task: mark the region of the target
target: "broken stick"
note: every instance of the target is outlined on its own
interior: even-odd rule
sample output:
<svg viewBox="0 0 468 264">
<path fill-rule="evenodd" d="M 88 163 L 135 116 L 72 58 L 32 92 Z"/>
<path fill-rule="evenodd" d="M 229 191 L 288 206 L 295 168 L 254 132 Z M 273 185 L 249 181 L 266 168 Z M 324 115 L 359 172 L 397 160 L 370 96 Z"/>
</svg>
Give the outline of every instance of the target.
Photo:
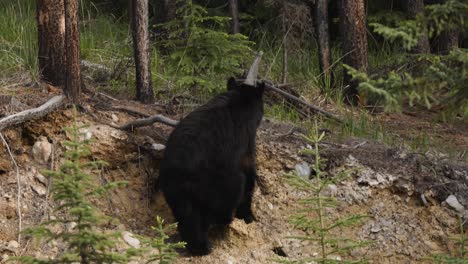
<svg viewBox="0 0 468 264">
<path fill-rule="evenodd" d="M 59 95 L 53 97 L 45 103 L 37 108 L 30 109 L 8 116 L 4 118 L 0 119 L 0 131 L 7 127 L 25 122 L 30 120 L 37 119 L 43 117 L 49 113 L 53 111 L 63 104 L 65 97 L 64 95 Z"/>
<path fill-rule="evenodd" d="M 138 119 L 127 123 L 116 128 L 123 130 L 128 130 L 139 127 L 151 125 L 154 123 L 158 122 L 170 126 L 174 127 L 180 122 L 175 120 L 174 120 L 159 114 L 146 118 Z"/>
</svg>

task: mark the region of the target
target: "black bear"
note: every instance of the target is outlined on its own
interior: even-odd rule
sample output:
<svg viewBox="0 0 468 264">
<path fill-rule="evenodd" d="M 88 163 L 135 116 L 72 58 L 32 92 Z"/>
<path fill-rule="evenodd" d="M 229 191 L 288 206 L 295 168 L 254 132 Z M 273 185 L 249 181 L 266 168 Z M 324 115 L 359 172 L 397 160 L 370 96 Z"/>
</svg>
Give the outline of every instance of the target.
<svg viewBox="0 0 468 264">
<path fill-rule="evenodd" d="M 158 184 L 178 224 L 178 230 L 183 240 L 187 242 L 187 248 L 194 255 L 206 255 L 211 251 L 208 239 L 208 228 L 214 224 L 227 225 L 232 222 L 234 216 L 241 219 L 248 223 L 254 220 L 251 208 L 252 196 L 257 176 L 255 161 L 255 143 L 256 131 L 263 117 L 263 96 L 265 85 L 262 83 L 256 84 L 249 71 L 249 76 L 245 82 L 239 83 L 233 78 L 229 79 L 227 86 L 228 91 L 216 96 L 181 120 L 168 139 L 163 159 L 160 164 Z"/>
</svg>

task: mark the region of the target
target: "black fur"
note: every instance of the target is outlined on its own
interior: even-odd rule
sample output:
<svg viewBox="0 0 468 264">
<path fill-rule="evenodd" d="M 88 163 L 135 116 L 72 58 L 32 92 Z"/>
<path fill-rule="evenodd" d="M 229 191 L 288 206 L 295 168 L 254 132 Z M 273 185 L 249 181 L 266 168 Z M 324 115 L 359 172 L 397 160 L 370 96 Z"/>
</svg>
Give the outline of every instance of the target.
<svg viewBox="0 0 468 264">
<path fill-rule="evenodd" d="M 263 116 L 263 96 L 264 88 L 263 84 L 253 87 L 237 83 L 232 77 L 228 82 L 228 91 L 217 96 L 185 117 L 174 130 L 167 141 L 164 157 L 160 165 L 159 185 L 178 223 L 178 230 L 183 240 L 187 242 L 187 247 L 192 254 L 203 255 L 210 253 L 210 247 L 207 234 L 209 226 L 213 224 L 228 225 L 235 216 L 249 223 L 254 220 L 251 208 L 252 195 L 257 177 L 255 162 L 255 138 L 257 128 Z"/>
</svg>

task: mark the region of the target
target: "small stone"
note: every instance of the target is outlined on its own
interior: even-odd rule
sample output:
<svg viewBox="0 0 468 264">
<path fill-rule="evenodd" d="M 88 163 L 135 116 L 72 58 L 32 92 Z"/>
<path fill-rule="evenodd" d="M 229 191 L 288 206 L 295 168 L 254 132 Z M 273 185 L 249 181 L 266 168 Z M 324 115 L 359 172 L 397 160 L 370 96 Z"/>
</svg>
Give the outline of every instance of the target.
<svg viewBox="0 0 468 264">
<path fill-rule="evenodd" d="M 3 254 L 1 258 L 2 259 L 0 260 L 5 262 L 9 259 L 9 255 L 7 254 Z"/>
<path fill-rule="evenodd" d="M 332 197 L 336 197 L 338 193 L 338 188 L 335 184 L 331 184 L 327 186 L 324 191 L 324 195 Z"/>
<path fill-rule="evenodd" d="M 45 196 L 47 192 L 47 189 L 44 187 L 43 186 L 34 184 L 35 185 L 31 185 L 32 190 L 40 196 Z"/>
<path fill-rule="evenodd" d="M 7 245 L 8 249 L 12 250 L 11 249 L 15 250 L 13 249 L 18 249 L 20 245 L 19 244 L 17 241 L 13 240 L 12 240 L 8 242 L 8 247 Z"/>
<path fill-rule="evenodd" d="M 133 235 L 133 234 L 127 231 L 124 231 L 122 234 L 122 236 L 125 242 L 129 245 L 135 248 L 140 248 L 140 241 L 136 238 Z"/>
<path fill-rule="evenodd" d="M 113 121 L 114 122 L 118 122 L 119 120 L 120 119 L 116 116 L 118 115 L 112 114 L 111 117 Z"/>
<path fill-rule="evenodd" d="M 43 164 L 47 164 L 52 152 L 52 146 L 48 141 L 46 137 L 42 136 L 40 136 L 38 141 L 33 145 L 32 151 L 32 155 L 33 157 L 38 163 Z"/>
<path fill-rule="evenodd" d="M 456 197 L 453 195 L 449 195 L 445 201 L 445 202 L 458 212 L 461 213 L 463 213 L 465 210 L 464 206 L 460 204 Z"/>
<path fill-rule="evenodd" d="M 303 162 L 299 164 L 297 164 L 295 165 L 295 169 L 297 174 L 301 177 L 305 178 L 309 178 L 309 177 L 311 173 L 310 167 L 308 163 L 307 162 Z"/>
<path fill-rule="evenodd" d="M 37 172 L 35 175 L 35 178 L 41 183 L 45 185 L 47 185 L 47 178 L 41 174 Z"/>
<path fill-rule="evenodd" d="M 377 233 L 381 231 L 381 227 L 379 226 L 374 226 L 369 230 L 373 233 Z"/>
<path fill-rule="evenodd" d="M 267 205 L 270 210 L 273 210 L 274 208 L 273 203 L 272 205 L 269 201 Z"/>
<path fill-rule="evenodd" d="M 153 149 L 157 151 L 161 151 L 165 149 L 166 148 L 165 145 L 156 143 L 153 143 L 152 146 Z"/>
<path fill-rule="evenodd" d="M 71 222 L 66 224 L 66 228 L 69 232 L 73 230 L 77 225 L 77 223 L 75 222 Z"/>
</svg>

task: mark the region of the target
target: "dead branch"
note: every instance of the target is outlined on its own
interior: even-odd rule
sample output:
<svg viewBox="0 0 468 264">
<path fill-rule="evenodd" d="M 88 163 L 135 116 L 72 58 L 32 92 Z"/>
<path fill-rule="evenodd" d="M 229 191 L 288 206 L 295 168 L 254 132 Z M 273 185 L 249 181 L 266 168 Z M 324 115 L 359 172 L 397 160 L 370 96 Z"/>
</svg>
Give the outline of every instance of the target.
<svg viewBox="0 0 468 264">
<path fill-rule="evenodd" d="M 276 86 L 272 84 L 268 83 L 265 83 L 265 87 L 273 91 L 278 93 L 287 98 L 306 106 L 312 110 L 312 111 L 323 115 L 328 118 L 332 119 L 339 122 L 340 123 L 344 123 L 344 121 L 340 118 L 330 113 L 311 104 L 303 100 L 284 91 L 280 89 Z M 283 85 L 279 85 L 280 87 Z"/>
<path fill-rule="evenodd" d="M 170 126 L 175 127 L 178 123 L 179 121 L 174 120 L 164 116 L 160 114 L 156 114 L 158 115 L 151 116 L 147 118 L 138 119 L 127 123 L 121 126 L 115 128 L 117 128 L 123 130 L 130 130 L 139 127 L 151 125 L 154 123 L 158 122 Z"/>
<path fill-rule="evenodd" d="M 58 95 L 60 96 L 55 96 L 42 105 L 36 108 L 30 109 L 8 116 L 4 118 L 0 119 L 0 131 L 7 127 L 25 122 L 30 120 L 37 119 L 43 117 L 57 108 L 63 104 L 65 97 L 64 95 Z"/>
<path fill-rule="evenodd" d="M 18 224 L 18 241 L 17 241 L 20 245 L 21 241 L 22 223 L 21 202 L 21 185 L 20 181 L 19 168 L 14 158 L 10 148 L 2 133 L 0 133 L 0 137 L 2 140 L 8 152 L 13 164 L 14 164 L 16 172 L 17 188 L 17 204 Z"/>
</svg>

